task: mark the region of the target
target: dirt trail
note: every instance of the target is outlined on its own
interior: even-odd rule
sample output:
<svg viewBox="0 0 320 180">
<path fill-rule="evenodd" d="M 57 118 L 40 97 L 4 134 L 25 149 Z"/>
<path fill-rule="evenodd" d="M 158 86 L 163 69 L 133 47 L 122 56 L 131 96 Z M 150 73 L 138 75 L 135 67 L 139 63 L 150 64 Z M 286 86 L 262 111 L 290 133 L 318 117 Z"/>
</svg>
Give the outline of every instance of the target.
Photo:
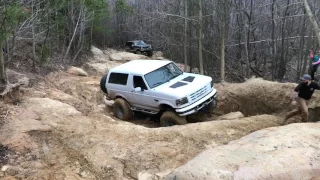
<svg viewBox="0 0 320 180">
<path fill-rule="evenodd" d="M 252 79 L 245 83 L 237 84 L 216 84 L 219 94 L 219 107 L 215 113 L 221 115 L 231 112 L 240 111 L 247 117 L 230 120 L 215 120 L 219 117 L 214 116 L 206 122 L 190 124 L 165 128 L 160 128 L 158 124 L 146 116 L 138 116 L 133 122 L 126 122 L 115 119 L 109 109 L 103 104 L 103 95 L 99 88 L 100 76 L 94 76 L 82 77 L 69 74 L 65 72 L 55 72 L 48 75 L 43 82 L 39 82 L 35 87 L 24 90 L 21 101 L 17 106 L 1 104 L 5 114 L 1 115 L 0 128 L 0 166 L 3 170 L 0 174 L 0 178 L 8 177 L 26 179 L 126 179 L 138 179 L 139 172 L 146 171 L 152 173 L 162 172 L 179 167 L 206 149 L 227 144 L 231 141 L 236 140 L 255 131 L 269 127 L 279 126 L 282 122 L 281 113 L 288 104 L 288 97 L 294 84 L 271 83 L 260 79 Z M 317 93 L 315 102 L 320 99 Z"/>
<path fill-rule="evenodd" d="M 23 155 L 13 160 L 7 174 L 25 179 L 39 178 L 44 179 L 70 179 L 137 179 L 140 171 L 157 172 L 175 168 L 183 164 L 207 148 L 222 145 L 263 128 L 280 125 L 281 118 L 270 115 L 263 115 L 241 119 L 218 121 L 211 121 L 167 128 L 149 128 L 144 126 L 157 127 L 157 123 L 143 119 L 137 120 L 132 123 L 114 119 L 104 106 L 102 100 L 103 96 L 99 89 L 99 77 L 80 77 L 61 72 L 57 72 L 47 76 L 46 82 L 37 86 L 38 94 L 31 91 L 24 98 L 19 106 L 12 107 L 9 121 L 5 126 L 6 131 L 2 131 L 0 140 L 7 146 Z M 41 123 L 36 126 L 30 127 L 31 131 L 21 132 L 18 127 L 25 126 L 29 121 Z M 21 166 L 28 163 L 30 166 Z"/>
</svg>

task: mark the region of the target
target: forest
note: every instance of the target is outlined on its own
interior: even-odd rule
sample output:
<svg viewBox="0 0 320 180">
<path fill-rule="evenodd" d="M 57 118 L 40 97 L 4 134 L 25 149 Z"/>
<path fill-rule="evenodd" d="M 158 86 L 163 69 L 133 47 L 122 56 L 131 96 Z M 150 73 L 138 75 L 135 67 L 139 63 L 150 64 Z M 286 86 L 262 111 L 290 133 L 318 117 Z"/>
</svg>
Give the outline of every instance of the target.
<svg viewBox="0 0 320 180">
<path fill-rule="evenodd" d="M 200 73 L 213 77 L 216 82 L 222 81 L 241 82 L 253 76 L 259 77 L 270 80 L 285 81 L 297 81 L 302 74 L 309 72 L 311 61 L 307 58 L 310 50 L 317 52 L 319 48 L 320 31 L 318 25 L 320 17 L 320 1 L 316 0 L 174 0 L 34 0 L 0 0 L 0 45 L 2 49 L 0 56 L 0 79 L 2 84 L 6 83 L 5 68 L 12 67 L 18 69 L 27 67 L 33 71 L 40 72 L 44 69 L 49 69 L 58 64 L 75 64 L 83 62 L 90 53 L 91 44 L 100 48 L 123 48 L 126 41 L 140 39 L 152 45 L 154 50 L 163 52 L 166 58 L 199 69 Z"/>
</svg>

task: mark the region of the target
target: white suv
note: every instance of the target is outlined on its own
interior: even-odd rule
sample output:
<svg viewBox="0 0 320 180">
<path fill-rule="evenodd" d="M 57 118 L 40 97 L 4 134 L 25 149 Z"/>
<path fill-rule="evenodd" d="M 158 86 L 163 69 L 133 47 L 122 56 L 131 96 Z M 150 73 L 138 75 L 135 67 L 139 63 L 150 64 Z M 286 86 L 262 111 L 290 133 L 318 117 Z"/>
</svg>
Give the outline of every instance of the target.
<svg viewBox="0 0 320 180">
<path fill-rule="evenodd" d="M 101 79 L 100 84 L 101 90 L 106 93 L 108 98 L 115 100 L 113 108 L 116 117 L 123 120 L 131 120 L 134 111 L 140 111 L 145 113 L 154 114 L 162 113 L 160 120 L 161 127 L 162 126 L 182 125 L 187 123 L 186 116 L 197 112 L 205 107 L 212 109 L 216 106 L 216 96 L 217 92 L 215 88 L 213 88 L 212 78 L 208 76 L 182 72 L 172 61 L 166 60 L 134 60 L 116 67 L 112 69 Z"/>
</svg>

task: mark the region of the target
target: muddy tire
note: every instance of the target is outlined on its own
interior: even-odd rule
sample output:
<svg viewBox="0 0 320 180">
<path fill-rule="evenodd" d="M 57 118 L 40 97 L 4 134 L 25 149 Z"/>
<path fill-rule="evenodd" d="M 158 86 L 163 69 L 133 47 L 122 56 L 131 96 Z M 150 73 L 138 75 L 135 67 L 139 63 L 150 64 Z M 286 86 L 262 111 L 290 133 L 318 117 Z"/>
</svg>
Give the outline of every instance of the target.
<svg viewBox="0 0 320 180">
<path fill-rule="evenodd" d="M 163 127 L 165 127 L 177 125 L 182 125 L 187 124 L 187 121 L 185 117 L 182 117 L 178 115 L 178 114 L 172 111 L 166 111 L 161 115 L 160 120 L 160 125 Z"/>
<path fill-rule="evenodd" d="M 115 116 L 119 119 L 127 121 L 131 120 L 133 116 L 133 113 L 131 109 L 130 110 L 130 105 L 128 104 L 126 100 L 119 98 L 115 100 L 113 107 L 113 111 Z"/>
<path fill-rule="evenodd" d="M 148 52 L 147 55 L 148 57 L 152 57 L 153 53 L 152 51 Z"/>
<path fill-rule="evenodd" d="M 215 99 L 206 106 L 202 109 L 199 111 L 207 113 L 212 114 L 217 106 L 217 100 Z"/>
<path fill-rule="evenodd" d="M 107 94 L 106 82 L 108 74 L 107 74 L 103 76 L 100 81 L 100 88 L 103 92 Z"/>
</svg>

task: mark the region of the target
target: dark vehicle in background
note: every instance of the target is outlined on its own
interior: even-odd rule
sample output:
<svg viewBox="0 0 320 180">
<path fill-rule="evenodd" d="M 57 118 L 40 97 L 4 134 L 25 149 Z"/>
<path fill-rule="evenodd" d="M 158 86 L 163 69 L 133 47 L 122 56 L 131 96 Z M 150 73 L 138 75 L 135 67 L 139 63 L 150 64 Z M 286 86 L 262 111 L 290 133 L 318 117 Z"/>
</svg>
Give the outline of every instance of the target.
<svg viewBox="0 0 320 180">
<path fill-rule="evenodd" d="M 148 56 L 152 56 L 153 54 L 153 50 L 151 45 L 150 44 L 146 44 L 144 41 L 140 40 L 135 40 L 133 41 L 127 41 L 125 46 L 125 50 L 136 54 L 143 54 Z"/>
</svg>

